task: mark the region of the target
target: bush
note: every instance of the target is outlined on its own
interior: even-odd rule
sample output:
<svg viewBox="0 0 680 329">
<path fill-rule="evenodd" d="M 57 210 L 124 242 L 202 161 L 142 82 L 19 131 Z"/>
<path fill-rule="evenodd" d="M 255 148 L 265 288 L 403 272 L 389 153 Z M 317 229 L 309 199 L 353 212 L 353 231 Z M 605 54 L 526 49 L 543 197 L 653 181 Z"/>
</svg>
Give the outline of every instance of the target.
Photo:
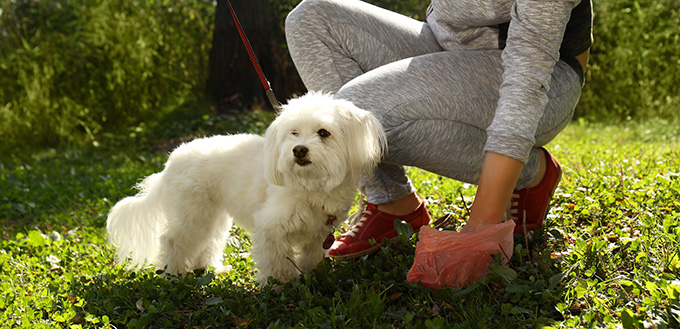
<svg viewBox="0 0 680 329">
<path fill-rule="evenodd" d="M 93 142 L 102 131 L 114 131 L 146 121 L 156 121 L 178 104 L 201 97 L 207 74 L 208 48 L 211 40 L 212 2 L 197 0 L 170 1 L 76 0 L 46 1 L 15 0 L 0 0 L 1 7 L 0 20 L 0 128 L 3 145 L 55 145 L 61 142 L 79 142 L 87 135 Z"/>
<path fill-rule="evenodd" d="M 0 0 L 0 141 L 0 152 L 29 145 L 46 146 L 100 140 L 106 131 L 118 133 L 152 127 L 164 118 L 176 118 L 177 110 L 192 109 L 195 118 L 208 112 L 203 98 L 206 81 L 215 7 L 210 0 L 130 0 L 57 0 Z M 594 42 L 586 86 L 576 116 L 593 121 L 618 121 L 627 119 L 680 118 L 680 93 L 678 79 L 680 67 L 680 40 L 676 29 L 680 24 L 680 2 L 673 0 L 594 0 Z M 270 0 L 277 39 L 273 44 L 281 58 L 286 51 L 283 30 L 283 19 L 300 0 Z M 417 0 L 368 0 L 372 3 L 422 20 L 428 2 Z M 294 75 L 289 62 L 278 60 L 274 67 Z"/>
<path fill-rule="evenodd" d="M 680 74 L 680 38 L 678 34 L 680 23 L 680 3 L 676 0 L 594 0 L 594 43 L 591 51 L 590 70 L 580 105 L 576 115 L 593 121 L 633 119 L 644 120 L 654 118 L 678 118 L 680 106 L 680 90 L 678 78 Z"/>
</svg>

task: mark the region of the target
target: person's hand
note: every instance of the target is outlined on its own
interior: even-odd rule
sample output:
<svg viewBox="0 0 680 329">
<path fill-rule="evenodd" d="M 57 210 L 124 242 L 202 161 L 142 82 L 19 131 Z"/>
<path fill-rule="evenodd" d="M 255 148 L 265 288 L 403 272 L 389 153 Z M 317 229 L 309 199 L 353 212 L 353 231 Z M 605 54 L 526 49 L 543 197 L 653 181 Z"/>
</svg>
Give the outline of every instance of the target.
<svg viewBox="0 0 680 329">
<path fill-rule="evenodd" d="M 479 233 L 484 231 L 497 225 L 499 224 L 488 224 L 477 221 L 469 221 L 460 229 L 459 233 Z"/>
<path fill-rule="evenodd" d="M 472 213 L 467 222 L 459 231 L 461 233 L 479 233 L 487 229 L 494 227 L 500 223 L 504 222 L 506 219 L 504 215 L 502 218 L 492 219 L 488 219 L 484 220 L 480 218 L 478 218 Z"/>
</svg>

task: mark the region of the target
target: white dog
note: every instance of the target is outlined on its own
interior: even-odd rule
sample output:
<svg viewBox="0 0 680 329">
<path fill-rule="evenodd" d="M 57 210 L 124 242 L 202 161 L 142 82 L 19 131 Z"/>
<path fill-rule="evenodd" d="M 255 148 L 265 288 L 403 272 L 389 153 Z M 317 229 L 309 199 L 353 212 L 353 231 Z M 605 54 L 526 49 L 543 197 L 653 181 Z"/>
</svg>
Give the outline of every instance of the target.
<svg viewBox="0 0 680 329">
<path fill-rule="evenodd" d="M 299 274 L 299 270 L 310 271 L 325 257 L 324 240 L 344 220 L 356 196 L 356 189 L 361 173 L 370 174 L 380 160 L 387 145 L 381 124 L 368 112 L 358 108 L 348 101 L 337 100 L 329 95 L 310 93 L 288 103 L 263 136 L 243 134 L 198 139 L 182 145 L 171 153 L 163 171 L 146 177 L 138 186 L 139 194 L 122 199 L 111 209 L 107 221 L 107 230 L 110 241 L 117 246 L 117 260 L 122 262 L 131 255 L 131 264 L 138 267 L 146 263 L 151 263 L 171 274 L 178 274 L 212 265 L 220 272 L 227 270 L 222 264 L 223 249 L 233 222 L 248 231 L 252 238 L 252 257 L 258 270 L 257 281 L 265 284 L 270 276 L 284 283 Z"/>
</svg>

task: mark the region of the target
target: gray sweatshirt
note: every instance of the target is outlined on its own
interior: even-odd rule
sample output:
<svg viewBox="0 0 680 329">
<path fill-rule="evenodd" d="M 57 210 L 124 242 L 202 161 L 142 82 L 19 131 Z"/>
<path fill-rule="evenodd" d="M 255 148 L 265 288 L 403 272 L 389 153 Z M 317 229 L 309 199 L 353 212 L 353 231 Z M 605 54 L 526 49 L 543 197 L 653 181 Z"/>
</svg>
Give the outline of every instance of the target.
<svg viewBox="0 0 680 329">
<path fill-rule="evenodd" d="M 427 20 L 439 42 L 446 49 L 496 49 L 503 48 L 502 57 L 504 69 L 503 79 L 499 89 L 500 97 L 493 122 L 488 128 L 485 150 L 506 155 L 526 163 L 535 142 L 535 133 L 548 99 L 546 95 L 554 66 L 560 58 L 573 57 L 587 50 L 591 44 L 591 11 L 590 0 L 585 0 L 581 10 L 574 9 L 582 0 L 432 0 Z M 565 37 L 565 31 L 573 10 L 575 14 Z"/>
</svg>

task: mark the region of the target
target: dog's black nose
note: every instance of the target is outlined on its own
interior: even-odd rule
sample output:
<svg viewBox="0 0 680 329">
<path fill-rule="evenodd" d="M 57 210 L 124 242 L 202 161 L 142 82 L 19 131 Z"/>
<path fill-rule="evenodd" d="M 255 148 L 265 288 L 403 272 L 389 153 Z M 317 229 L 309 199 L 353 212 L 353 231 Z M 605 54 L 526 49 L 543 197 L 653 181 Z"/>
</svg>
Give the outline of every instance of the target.
<svg viewBox="0 0 680 329">
<path fill-rule="evenodd" d="M 298 145 L 293 148 L 293 150 L 294 156 L 297 158 L 304 158 L 307 154 L 309 150 L 306 146 L 300 145 Z"/>
</svg>

